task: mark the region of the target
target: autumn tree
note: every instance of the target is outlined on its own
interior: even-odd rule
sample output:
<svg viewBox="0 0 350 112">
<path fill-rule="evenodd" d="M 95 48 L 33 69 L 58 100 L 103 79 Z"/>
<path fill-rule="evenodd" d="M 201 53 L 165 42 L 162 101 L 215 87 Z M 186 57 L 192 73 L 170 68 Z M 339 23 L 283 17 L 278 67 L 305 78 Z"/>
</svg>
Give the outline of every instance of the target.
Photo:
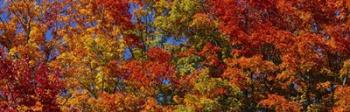
<svg viewBox="0 0 350 112">
<path fill-rule="evenodd" d="M 60 78 L 60 72 L 56 70 L 50 70 L 46 64 L 42 63 L 35 67 L 30 67 L 29 59 L 28 57 L 15 60 L 10 60 L 6 59 L 3 51 L 1 51 L 0 60 L 0 74 L 1 79 L 0 81 L 1 85 L 0 88 L 1 93 L 0 108 L 1 111 L 59 111 L 61 110 L 57 101 L 57 99 L 63 86 L 62 86 Z"/>
<path fill-rule="evenodd" d="M 346 78 L 340 77 L 342 73 L 339 71 L 344 61 L 349 58 L 349 52 L 347 52 L 348 47 L 340 44 L 348 42 L 347 38 L 347 34 L 343 33 L 341 29 L 348 29 L 344 25 L 348 23 L 345 17 L 349 14 L 345 11 L 349 9 L 347 1 L 340 0 L 335 2 L 331 1 L 287 1 L 283 0 L 275 1 L 245 1 L 223 0 L 209 0 L 212 12 L 216 17 L 219 22 L 219 29 L 229 40 L 232 46 L 237 46 L 232 48 L 232 55 L 236 58 L 248 58 L 258 56 L 267 61 L 273 62 L 276 67 L 269 73 L 263 73 L 264 68 L 272 66 L 270 65 L 265 66 L 261 63 L 257 70 L 252 70 L 252 67 L 248 67 L 249 71 L 242 70 L 254 75 L 245 79 L 250 80 L 250 87 L 242 91 L 247 91 L 247 100 L 251 96 L 258 96 L 254 100 L 266 107 L 282 111 L 282 110 L 290 108 L 278 101 L 286 101 L 285 96 L 290 102 L 297 103 L 293 106 L 302 106 L 295 110 L 288 111 L 312 111 L 316 110 L 320 111 L 331 110 L 332 105 L 334 105 L 334 94 L 336 86 L 346 84 Z M 255 105 L 245 107 L 249 110 L 257 110 Z M 281 95 L 285 97 L 274 97 L 276 100 L 269 100 L 276 94 Z M 269 93 L 273 95 L 263 95 L 265 93 Z M 333 31 L 337 29 L 337 34 Z M 257 62 L 247 62 L 252 64 Z M 292 103 L 286 104 L 291 106 Z M 279 104 L 279 106 L 273 104 Z"/>
<path fill-rule="evenodd" d="M 27 88 L 17 90 L 26 91 L 19 94 L 18 99 L 28 99 L 27 103 L 12 100 L 12 96 L 16 91 L 1 90 L 0 93 L 7 92 L 1 104 L 4 109 L 17 110 L 22 109 L 33 110 L 39 107 L 64 111 L 201 111 L 290 111 L 294 112 L 305 111 L 349 111 L 348 100 L 350 64 L 349 16 L 350 2 L 346 0 L 226 0 L 51 0 L 6 0 L 0 11 L 0 48 L 4 49 L 1 64 L 2 87 L 32 86 L 41 90 Z M 32 82 L 14 83 L 8 80 L 32 80 Z M 50 98 L 39 91 L 49 90 Z M 51 85 L 56 81 L 60 81 L 62 85 L 57 86 Z M 8 76 L 22 77 L 27 79 L 14 78 Z M 53 81 L 52 76 L 59 77 Z"/>
</svg>

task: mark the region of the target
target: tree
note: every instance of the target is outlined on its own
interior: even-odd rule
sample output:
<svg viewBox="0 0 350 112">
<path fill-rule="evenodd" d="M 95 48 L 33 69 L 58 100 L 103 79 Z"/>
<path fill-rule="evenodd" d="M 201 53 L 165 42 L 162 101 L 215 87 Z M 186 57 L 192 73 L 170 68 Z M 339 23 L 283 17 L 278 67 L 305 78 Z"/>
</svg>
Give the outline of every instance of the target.
<svg viewBox="0 0 350 112">
<path fill-rule="evenodd" d="M 217 18 L 219 22 L 219 30 L 230 40 L 231 46 L 235 46 L 232 51 L 232 55 L 241 58 L 253 58 L 260 55 L 264 60 L 273 62 L 276 67 L 270 74 L 263 73 L 263 75 L 257 76 L 253 73 L 252 77 L 243 76 L 251 82 L 247 92 L 248 97 L 256 93 L 263 96 L 255 100 L 263 99 L 267 96 L 260 92 L 266 92 L 274 94 L 277 93 L 299 103 L 303 104 L 302 111 L 313 110 L 330 110 L 330 108 L 321 108 L 334 105 L 333 96 L 336 85 L 341 85 L 342 80 L 336 78 L 340 75 L 339 71 L 344 60 L 349 58 L 349 53 L 344 49 L 349 49 L 339 44 L 348 42 L 344 33 L 335 34 L 328 28 L 337 29 L 340 33 L 342 28 L 346 28 L 340 24 L 346 24 L 347 20 L 343 17 L 347 14 L 344 10 L 348 10 L 348 6 L 345 5 L 346 1 L 329 2 L 313 1 L 284 1 L 286 0 L 274 1 L 264 0 L 259 2 L 253 1 L 215 0 L 208 0 L 212 12 Z M 265 66 L 260 64 L 259 69 L 252 70 L 252 67 L 247 67 L 251 70 L 249 73 L 256 71 L 260 72 L 271 65 Z M 267 97 L 268 99 L 262 101 L 264 105 L 276 103 L 280 100 L 270 100 L 273 102 L 267 103 L 271 97 Z M 247 107 L 248 110 L 257 110 L 255 104 Z M 257 63 L 255 61 L 243 63 Z M 330 43 L 339 43 L 338 45 L 332 44 Z M 243 73 L 248 71 L 242 69 Z M 264 89 L 256 89 L 258 88 L 266 88 Z M 274 109 L 278 110 L 278 106 Z M 242 65 L 242 62 L 237 63 Z"/>
<path fill-rule="evenodd" d="M 10 76 L 23 77 L 14 80 L 29 80 L 33 78 L 33 82 L 13 83 L 11 77 L 4 78 L 2 82 L 3 88 L 9 85 L 42 88 L 40 89 L 17 89 L 23 92 L 19 99 L 29 99 L 26 103 L 9 101 L 10 96 L 5 96 L 0 105 L 5 109 L 16 110 L 44 108 L 48 106 L 63 111 L 264 111 L 350 111 L 347 105 L 350 67 L 349 61 L 350 57 L 349 20 L 350 2 L 346 0 L 295 0 L 291 1 L 285 0 L 59 0 L 55 1 L 41 0 L 6 0 L 0 8 L 0 48 L 4 49 L 1 68 L 2 77 Z M 57 91 L 46 93 L 51 95 L 42 95 L 44 90 Z M 56 81 L 63 82 L 58 86 L 51 85 Z M 57 76 L 57 80 L 50 80 L 50 76 Z M 24 70 L 19 74 L 13 70 Z M 10 91 L 9 95 L 18 93 Z"/>
<path fill-rule="evenodd" d="M 29 58 L 24 58 L 16 60 L 9 60 L 4 57 L 3 51 L 1 51 L 0 60 L 0 73 L 1 81 L 0 79 L 1 84 L 0 89 L 1 93 L 0 108 L 1 111 L 59 111 L 61 110 L 57 101 L 58 96 L 62 88 L 60 77 L 60 72 L 56 70 L 50 70 L 47 65 L 43 63 L 35 67 L 30 67 Z"/>
</svg>

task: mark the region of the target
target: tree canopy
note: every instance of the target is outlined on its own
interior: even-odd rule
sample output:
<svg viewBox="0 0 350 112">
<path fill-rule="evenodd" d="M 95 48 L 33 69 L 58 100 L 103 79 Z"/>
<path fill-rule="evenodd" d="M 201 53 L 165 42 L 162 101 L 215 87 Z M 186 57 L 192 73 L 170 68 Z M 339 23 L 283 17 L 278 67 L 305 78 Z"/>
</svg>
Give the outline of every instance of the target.
<svg viewBox="0 0 350 112">
<path fill-rule="evenodd" d="M 0 0 L 0 111 L 9 112 L 61 112 L 117 112 L 132 111 L 155 112 L 167 111 L 184 112 L 210 111 L 239 112 L 308 112 L 321 111 L 346 112 L 350 111 L 350 54 L 350 0 L 344 0 Z"/>
</svg>

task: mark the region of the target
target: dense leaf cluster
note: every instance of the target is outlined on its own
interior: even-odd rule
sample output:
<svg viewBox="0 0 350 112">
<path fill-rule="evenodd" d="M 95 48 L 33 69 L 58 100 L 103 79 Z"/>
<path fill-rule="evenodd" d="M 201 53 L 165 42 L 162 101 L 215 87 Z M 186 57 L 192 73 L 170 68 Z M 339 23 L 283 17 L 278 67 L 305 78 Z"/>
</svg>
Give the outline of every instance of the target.
<svg viewBox="0 0 350 112">
<path fill-rule="evenodd" d="M 0 0 L 0 111 L 43 111 L 47 112 L 66 111 L 80 112 L 149 111 L 168 111 L 191 112 L 204 111 L 263 112 L 274 111 L 279 112 L 324 111 L 345 112 L 350 111 L 350 84 L 350 23 L 350 0 L 344 0 Z"/>
</svg>

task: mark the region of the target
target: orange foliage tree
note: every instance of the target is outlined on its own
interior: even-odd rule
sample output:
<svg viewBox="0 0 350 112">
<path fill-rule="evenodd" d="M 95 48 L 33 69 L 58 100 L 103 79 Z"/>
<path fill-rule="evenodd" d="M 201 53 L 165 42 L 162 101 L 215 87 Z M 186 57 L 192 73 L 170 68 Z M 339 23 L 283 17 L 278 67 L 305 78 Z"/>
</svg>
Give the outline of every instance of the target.
<svg viewBox="0 0 350 112">
<path fill-rule="evenodd" d="M 159 111 L 259 111 L 263 112 L 272 111 L 328 111 L 343 112 L 350 111 L 349 100 L 350 56 L 350 2 L 346 0 L 56 0 L 0 0 L 0 48 L 3 49 L 0 60 L 0 109 L 7 111 Z"/>
</svg>

